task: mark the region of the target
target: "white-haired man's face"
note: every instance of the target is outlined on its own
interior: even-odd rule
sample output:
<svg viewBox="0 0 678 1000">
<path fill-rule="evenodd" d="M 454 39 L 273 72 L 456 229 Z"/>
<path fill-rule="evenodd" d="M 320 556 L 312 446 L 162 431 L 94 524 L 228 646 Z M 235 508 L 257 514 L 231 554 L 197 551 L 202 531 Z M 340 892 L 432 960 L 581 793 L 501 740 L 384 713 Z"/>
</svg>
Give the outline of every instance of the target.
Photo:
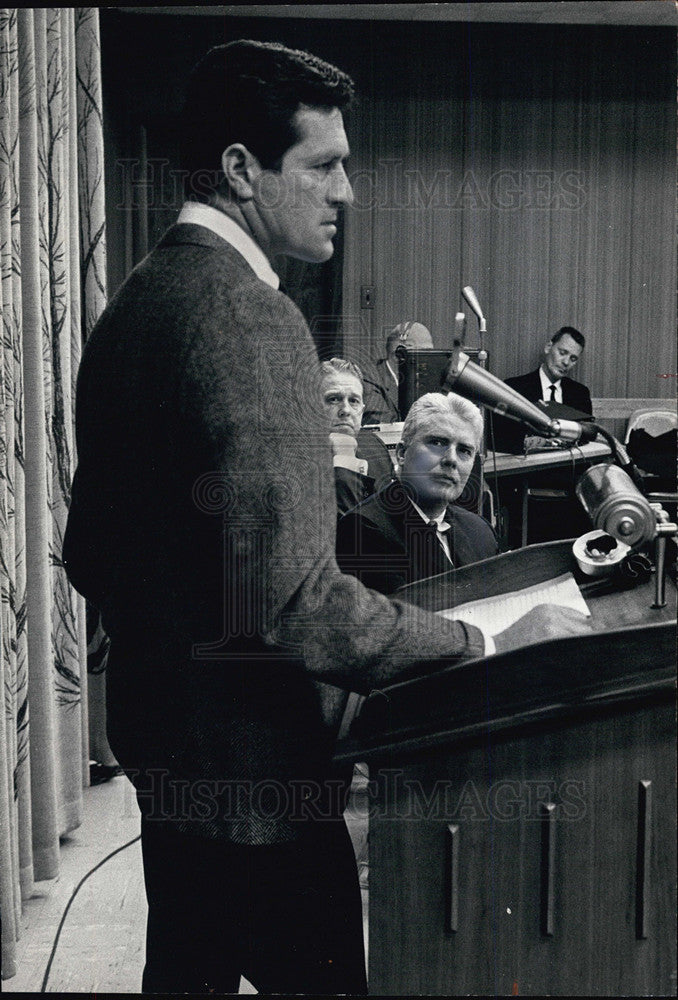
<svg viewBox="0 0 678 1000">
<path fill-rule="evenodd" d="M 407 446 L 399 444 L 397 450 L 401 481 L 414 491 L 414 499 L 428 517 L 435 517 L 460 496 L 470 475 L 477 450 L 475 432 L 471 425 L 456 414 L 432 414 L 426 423 L 420 426 Z"/>
</svg>

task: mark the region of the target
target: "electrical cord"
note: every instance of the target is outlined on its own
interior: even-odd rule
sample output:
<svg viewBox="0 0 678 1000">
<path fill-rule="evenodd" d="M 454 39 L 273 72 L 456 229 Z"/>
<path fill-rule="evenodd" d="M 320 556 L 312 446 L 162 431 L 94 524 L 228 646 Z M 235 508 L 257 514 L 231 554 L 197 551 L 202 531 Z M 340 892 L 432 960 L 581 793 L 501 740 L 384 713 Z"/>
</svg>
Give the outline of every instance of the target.
<svg viewBox="0 0 678 1000">
<path fill-rule="evenodd" d="M 72 904 L 80 889 L 86 880 L 109 860 L 116 855 L 141 839 L 141 835 L 139 834 L 131 840 L 112 851 L 85 874 L 72 893 L 60 920 L 45 971 L 40 991 L 42 993 L 46 992 L 47 983 L 63 926 L 67 915 Z"/>
<path fill-rule="evenodd" d="M 497 465 L 494 430 L 493 415 L 492 411 L 488 409 L 490 441 L 490 447 L 493 458 L 494 494 L 497 528 L 497 534 L 503 533 L 503 521 L 501 514 Z"/>
<path fill-rule="evenodd" d="M 618 466 L 625 471 L 641 494 L 646 492 L 643 481 L 643 477 L 630 458 L 624 446 L 608 431 L 597 423 L 590 424 L 606 442 L 610 446 L 614 460 Z"/>
<path fill-rule="evenodd" d="M 578 478 L 576 466 L 577 457 L 575 453 L 575 448 L 578 453 L 581 460 L 585 460 L 585 454 L 583 451 L 582 446 L 578 443 L 574 443 L 568 448 L 571 465 L 571 479 L 572 489 L 575 489 L 577 480 Z"/>
</svg>

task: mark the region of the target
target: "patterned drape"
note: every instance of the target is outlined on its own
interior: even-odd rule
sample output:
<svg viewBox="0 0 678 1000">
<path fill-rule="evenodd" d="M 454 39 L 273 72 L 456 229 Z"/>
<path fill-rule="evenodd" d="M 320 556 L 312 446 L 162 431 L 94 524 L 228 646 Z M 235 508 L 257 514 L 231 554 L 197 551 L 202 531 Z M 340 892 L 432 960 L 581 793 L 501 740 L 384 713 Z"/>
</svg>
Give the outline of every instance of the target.
<svg viewBox="0 0 678 1000">
<path fill-rule="evenodd" d="M 59 837 L 81 823 L 82 787 L 88 777 L 85 605 L 68 585 L 60 558 L 75 458 L 73 430 L 74 389 L 82 341 L 105 304 L 104 194 L 98 11 L 92 8 L 34 8 L 0 10 L 0 223 L 2 339 L 0 345 L 0 546 L 1 550 L 0 665 L 3 705 L 0 714 L 0 893 L 3 977 L 13 976 L 22 895 L 29 895 L 36 880 L 56 877 L 59 864 Z"/>
</svg>

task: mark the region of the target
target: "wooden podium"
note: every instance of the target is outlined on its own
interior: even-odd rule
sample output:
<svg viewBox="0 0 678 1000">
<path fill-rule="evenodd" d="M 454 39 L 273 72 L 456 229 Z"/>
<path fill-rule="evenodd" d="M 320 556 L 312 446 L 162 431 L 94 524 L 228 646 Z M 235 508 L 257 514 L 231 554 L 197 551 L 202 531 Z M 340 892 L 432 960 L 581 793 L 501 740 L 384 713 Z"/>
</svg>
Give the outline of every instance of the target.
<svg viewBox="0 0 678 1000">
<path fill-rule="evenodd" d="M 617 592 L 585 594 L 595 630 L 591 635 L 553 640 L 451 668 L 370 694 L 349 738 L 338 747 L 337 760 L 367 760 L 370 770 L 369 987 L 373 995 L 676 995 L 676 948 L 675 585 L 667 580 L 668 608 L 653 611 L 653 582 Z M 570 542 L 554 542 L 509 553 L 407 588 L 408 599 L 434 610 L 554 578 L 568 569 L 576 573 Z"/>
</svg>

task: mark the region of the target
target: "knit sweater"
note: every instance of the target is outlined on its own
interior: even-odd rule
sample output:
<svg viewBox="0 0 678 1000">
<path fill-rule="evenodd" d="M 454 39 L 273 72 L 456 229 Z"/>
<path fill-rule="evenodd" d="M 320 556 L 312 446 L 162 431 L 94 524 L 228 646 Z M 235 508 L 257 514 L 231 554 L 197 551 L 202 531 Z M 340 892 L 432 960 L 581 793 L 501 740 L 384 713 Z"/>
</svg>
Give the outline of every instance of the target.
<svg viewBox="0 0 678 1000">
<path fill-rule="evenodd" d="M 122 286 L 100 319 L 85 348 L 78 378 L 76 413 L 78 463 L 64 548 L 64 562 L 73 585 L 102 611 L 103 623 L 112 640 L 108 682 L 109 739 L 118 759 L 136 783 L 146 812 L 175 822 L 184 831 L 246 843 L 276 843 L 298 836 L 288 792 L 296 781 L 321 781 L 327 773 L 336 729 L 349 690 L 367 691 L 458 658 L 483 654 L 481 633 L 375 594 L 338 570 L 334 554 L 336 510 L 328 435 L 323 431 L 316 352 L 305 321 L 290 299 L 258 279 L 241 255 L 222 239 L 199 225 L 175 225 Z M 242 790 L 236 808 L 232 802 L 233 782 Z M 195 801 L 200 781 L 203 801 Z"/>
</svg>

